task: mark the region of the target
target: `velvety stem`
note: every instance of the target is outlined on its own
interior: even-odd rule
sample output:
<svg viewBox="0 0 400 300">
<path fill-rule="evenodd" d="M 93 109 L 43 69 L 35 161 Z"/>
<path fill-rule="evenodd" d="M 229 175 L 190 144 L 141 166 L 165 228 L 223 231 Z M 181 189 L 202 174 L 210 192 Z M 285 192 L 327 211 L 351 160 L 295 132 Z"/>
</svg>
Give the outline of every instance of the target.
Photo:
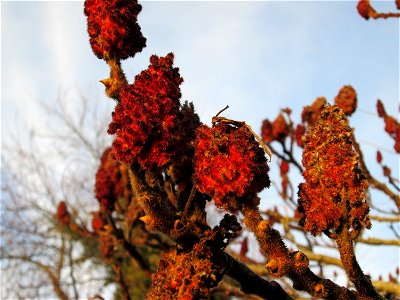
<svg viewBox="0 0 400 300">
<path fill-rule="evenodd" d="M 375 289 L 371 281 L 363 272 L 356 259 L 354 251 L 353 242 L 350 237 L 350 233 L 345 228 L 336 240 L 338 247 L 342 263 L 345 269 L 350 280 L 354 285 L 359 293 L 372 299 L 384 299 Z"/>
<path fill-rule="evenodd" d="M 306 291 L 310 294 L 319 298 L 330 299 L 360 299 L 356 293 L 338 285 L 330 280 L 320 278 L 310 270 L 306 264 L 301 267 L 296 266 L 296 261 L 292 252 L 288 250 L 279 232 L 271 227 L 269 223 L 262 218 L 257 208 L 252 207 L 247 205 L 243 205 L 241 210 L 244 216 L 244 221 L 246 225 L 254 234 L 259 244 L 261 249 L 271 263 L 270 268 L 275 272 L 275 276 L 285 276 L 289 278 L 293 281 L 293 287 L 298 290 Z"/>
<path fill-rule="evenodd" d="M 119 92 L 122 87 L 127 84 L 127 81 L 124 73 L 121 66 L 119 59 L 113 58 L 107 61 L 108 64 L 110 68 L 110 77 L 106 79 L 101 80 L 100 82 L 102 82 L 106 88 L 105 92 L 107 96 L 116 100 L 118 100 L 119 96 Z"/>
<path fill-rule="evenodd" d="M 144 180 L 140 175 L 140 168 L 137 164 L 132 164 L 129 171 L 130 181 L 133 193 L 136 199 L 146 214 L 147 215 L 140 219 L 147 225 L 147 229 L 151 231 L 157 231 L 165 233 L 169 233 L 173 228 L 175 217 L 175 210 L 173 206 L 168 204 L 164 197 L 156 192 L 146 185 Z"/>
</svg>

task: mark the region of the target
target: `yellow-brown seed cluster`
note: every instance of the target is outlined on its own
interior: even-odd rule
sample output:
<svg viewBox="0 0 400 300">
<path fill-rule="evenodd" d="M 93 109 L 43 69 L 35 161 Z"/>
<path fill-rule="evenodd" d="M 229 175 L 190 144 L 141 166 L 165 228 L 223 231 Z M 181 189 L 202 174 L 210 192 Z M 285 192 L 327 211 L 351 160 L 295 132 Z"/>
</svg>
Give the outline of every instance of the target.
<svg viewBox="0 0 400 300">
<path fill-rule="evenodd" d="M 368 187 L 368 183 L 358 165 L 358 156 L 353 148 L 351 139 L 352 131 L 342 110 L 335 105 L 326 105 L 323 110 L 319 119 L 309 129 L 306 135 L 302 162 L 305 168 L 303 175 L 305 182 L 299 185 L 299 196 L 298 209 L 301 215 L 300 223 L 305 229 L 315 235 L 328 230 L 340 230 L 345 223 L 350 228 L 358 230 L 363 227 L 368 227 L 369 223 L 367 214 L 369 210 L 368 204 L 364 201 L 365 192 Z"/>
<path fill-rule="evenodd" d="M 200 299 L 207 298 L 210 287 L 216 285 L 216 277 L 213 273 L 214 269 L 209 257 L 205 256 L 203 258 L 197 257 L 198 251 L 194 250 L 188 253 L 178 253 L 176 249 L 164 255 L 161 259 L 158 270 L 153 276 L 153 283 L 152 288 L 147 296 L 147 299 L 182 299 L 180 300 Z"/>
</svg>

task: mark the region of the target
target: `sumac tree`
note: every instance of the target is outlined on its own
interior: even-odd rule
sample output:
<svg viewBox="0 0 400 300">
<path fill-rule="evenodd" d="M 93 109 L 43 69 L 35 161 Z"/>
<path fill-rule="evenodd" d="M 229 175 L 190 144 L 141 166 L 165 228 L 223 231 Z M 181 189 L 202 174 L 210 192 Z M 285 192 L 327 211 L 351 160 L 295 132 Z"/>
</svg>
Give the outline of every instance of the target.
<svg viewBox="0 0 400 300">
<path fill-rule="evenodd" d="M 392 224 L 394 234 L 399 236 L 393 224 L 398 224 L 400 207 L 399 182 L 384 163 L 382 153 L 378 150 L 376 161 L 383 169 L 384 181 L 376 179 L 367 167 L 349 119 L 357 109 L 357 91 L 350 85 L 343 86 L 331 104 L 322 96 L 302 109 L 300 123 L 294 124 L 291 108 L 283 108 L 275 120 L 264 119 L 259 136 L 245 121 L 230 120 L 222 116 L 225 109 L 219 111 L 211 121 L 211 126 L 202 123 L 192 103 L 182 102 L 180 86 L 184 80 L 174 62 L 174 54 L 168 53 L 163 56 L 151 55 L 148 68 L 137 75 L 132 83 L 128 82 L 121 65 L 121 60 L 132 58 L 147 45 L 136 19 L 142 8 L 136 1 L 120 0 L 86 0 L 84 6 L 91 46 L 95 55 L 110 66 L 110 77 L 102 80 L 106 95 L 116 102 L 108 132 L 115 139 L 102 155 L 96 176 L 95 191 L 99 209 L 92 215 L 91 226 L 78 221 L 69 209 L 68 200 L 59 202 L 55 216 L 64 231 L 95 243 L 106 265 L 110 266 L 119 288 L 116 296 L 125 299 L 226 299 L 232 297 L 247 299 L 298 299 L 302 297 L 330 299 L 396 299 L 400 294 L 395 274 L 387 280 L 376 280 L 365 274 L 357 261 L 354 247 L 358 244 L 399 246 L 398 240 L 367 239 L 363 235 L 375 221 Z M 278 208 L 274 210 L 261 210 L 259 192 L 271 186 L 270 170 L 279 162 L 280 185 L 277 189 L 283 205 L 291 210 L 284 213 Z M 400 153 L 400 126 L 398 120 L 386 111 L 383 102 L 377 100 L 377 111 L 385 131 L 393 140 L 393 151 Z M 398 17 L 398 13 L 377 13 L 368 0 L 361 0 L 356 8 L 364 19 Z M 251 246 L 247 232 L 253 235 L 266 262 L 264 267 L 245 255 Z M 382 212 L 370 196 L 369 189 L 377 189 L 386 196 L 386 201 L 393 203 L 394 210 Z M 349 284 L 343 287 L 327 276 L 323 268 L 331 265 L 344 272 Z M 218 226 L 210 226 L 207 217 L 209 203 L 215 203 L 215 210 L 222 213 Z M 338 250 L 340 258 L 314 252 L 319 246 Z M 304 177 L 299 186 L 292 186 L 290 172 L 297 172 Z M 229 245 L 239 244 L 239 251 L 233 251 Z M 301 160 L 295 155 L 302 152 Z M 399 272 L 394 265 L 392 272 Z"/>
</svg>

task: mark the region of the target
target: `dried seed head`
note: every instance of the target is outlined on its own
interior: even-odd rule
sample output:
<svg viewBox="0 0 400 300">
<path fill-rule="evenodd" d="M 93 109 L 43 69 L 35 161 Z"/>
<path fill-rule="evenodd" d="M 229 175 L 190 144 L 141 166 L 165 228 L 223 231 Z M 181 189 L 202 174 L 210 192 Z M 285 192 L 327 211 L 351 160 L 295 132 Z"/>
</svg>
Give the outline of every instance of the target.
<svg viewBox="0 0 400 300">
<path fill-rule="evenodd" d="M 321 113 L 320 118 L 309 129 L 306 136 L 302 162 L 305 168 L 303 175 L 305 182 L 299 185 L 299 193 L 298 210 L 301 214 L 300 225 L 304 226 L 304 229 L 316 235 L 326 230 L 337 230 L 346 222 L 349 228 L 357 229 L 369 226 L 367 213 L 370 209 L 364 198 L 368 183 L 358 164 L 358 156 L 353 148 L 351 138 L 352 131 L 344 114 L 336 105 L 327 105 Z"/>
<path fill-rule="evenodd" d="M 56 217 L 61 224 L 67 225 L 70 221 L 70 215 L 66 204 L 64 201 L 60 201 L 57 207 Z"/>
<path fill-rule="evenodd" d="M 262 125 L 261 132 L 261 136 L 264 141 L 268 143 L 274 141 L 281 141 L 285 139 L 289 134 L 290 130 L 290 126 L 289 125 L 286 121 L 282 113 L 280 113 L 277 117 L 272 123 L 267 119 L 264 120 Z"/>
<path fill-rule="evenodd" d="M 357 106 L 357 94 L 354 88 L 350 85 L 345 85 L 347 86 L 342 87 L 338 94 L 335 98 L 334 100 L 336 105 L 343 110 L 344 113 L 348 116 L 352 115 L 355 110 L 356 110 Z"/>
<path fill-rule="evenodd" d="M 152 56 L 150 60 L 151 64 L 146 70 L 137 75 L 133 84 L 127 86 L 120 91 L 120 98 L 113 114 L 113 119 L 109 126 L 108 133 L 117 135 L 113 145 L 113 152 L 117 160 L 129 165 L 136 161 L 140 164 L 143 169 L 166 167 L 171 161 L 174 153 L 175 135 L 178 125 L 178 118 L 180 106 L 180 85 L 183 81 L 179 73 L 179 69 L 172 66 L 174 57 L 172 52 L 165 57 Z"/>
<path fill-rule="evenodd" d="M 195 144 L 195 179 L 198 190 L 213 197 L 216 205 L 231 211 L 236 211 L 239 207 L 237 200 L 240 197 L 251 199 L 253 195 L 259 192 L 270 185 L 270 180 L 268 174 L 269 169 L 265 155 L 263 150 L 255 139 L 253 133 L 245 126 L 234 126 L 224 122 L 215 124 L 211 129 L 206 124 L 199 127 Z"/>
<path fill-rule="evenodd" d="M 95 195 L 100 204 L 100 208 L 103 210 L 114 211 L 114 205 L 119 198 L 125 198 L 128 202 L 132 196 L 129 180 L 128 168 L 115 160 L 111 152 L 111 148 L 107 148 L 104 152 L 101 158 L 101 162 L 98 170 L 96 174 L 95 191 Z"/>
<path fill-rule="evenodd" d="M 324 106 L 327 102 L 325 98 L 323 97 L 319 97 L 309 106 L 304 107 L 301 115 L 303 123 L 307 123 L 309 125 L 313 124 L 318 118 Z"/>
<path fill-rule="evenodd" d="M 371 17 L 370 16 L 375 14 L 376 13 L 370 3 L 370 0 L 360 0 L 357 5 L 357 9 L 360 16 L 367 20 Z"/>
<path fill-rule="evenodd" d="M 205 237 L 205 239 L 194 245 L 190 251 L 184 251 L 172 250 L 164 254 L 160 259 L 157 272 L 152 275 L 152 286 L 147 296 L 147 299 L 163 299 L 167 300 L 180 299 L 190 300 L 201 299 L 207 299 L 209 294 L 210 289 L 216 286 L 222 278 L 224 270 L 220 265 L 214 262 L 213 251 L 207 245 L 213 242 Z"/>
<path fill-rule="evenodd" d="M 131 1 L 123 0 L 86 0 L 84 6 L 84 12 L 87 17 L 87 28 L 90 38 L 90 42 L 93 52 L 98 58 L 107 60 L 112 58 L 125 59 L 129 57 L 133 57 L 136 53 L 141 51 L 146 45 L 146 40 L 141 33 L 141 29 L 137 22 L 137 18 L 142 8 L 135 0 Z"/>
</svg>

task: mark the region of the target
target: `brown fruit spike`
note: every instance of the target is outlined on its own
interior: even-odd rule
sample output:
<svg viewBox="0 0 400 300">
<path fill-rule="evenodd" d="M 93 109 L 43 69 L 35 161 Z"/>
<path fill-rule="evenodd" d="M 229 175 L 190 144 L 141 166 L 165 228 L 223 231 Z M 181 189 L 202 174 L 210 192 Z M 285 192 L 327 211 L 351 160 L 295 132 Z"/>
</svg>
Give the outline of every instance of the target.
<svg viewBox="0 0 400 300">
<path fill-rule="evenodd" d="M 315 235 L 331 230 L 337 231 L 346 223 L 348 228 L 358 229 L 369 226 L 368 215 L 369 208 L 364 199 L 368 183 L 358 165 L 358 155 L 353 148 L 351 139 L 352 130 L 349 126 L 348 121 L 342 110 L 335 105 L 326 105 L 314 125 L 309 128 L 305 138 L 305 146 L 302 161 L 305 168 L 303 175 L 305 183 L 300 184 L 299 189 L 298 209 L 301 215 L 300 223 L 305 229 Z"/>
</svg>

